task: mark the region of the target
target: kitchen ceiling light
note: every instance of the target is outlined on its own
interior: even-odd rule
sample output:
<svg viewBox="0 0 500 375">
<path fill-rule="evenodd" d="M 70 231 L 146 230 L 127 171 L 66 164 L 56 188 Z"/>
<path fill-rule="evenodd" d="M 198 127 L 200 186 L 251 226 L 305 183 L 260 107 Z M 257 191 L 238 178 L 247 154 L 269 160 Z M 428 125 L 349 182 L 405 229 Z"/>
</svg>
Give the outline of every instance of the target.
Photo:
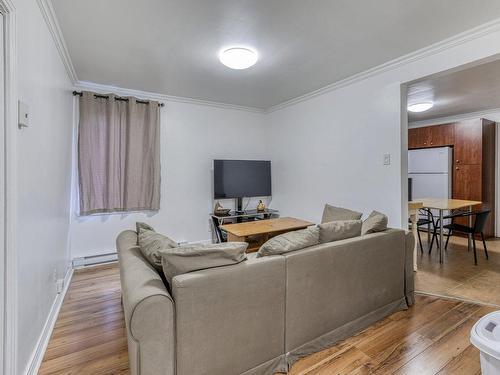
<svg viewBox="0 0 500 375">
<path fill-rule="evenodd" d="M 235 48 L 230 48 L 223 51 L 219 54 L 219 59 L 221 63 L 228 67 L 232 69 L 236 69 L 240 70 L 242 69 L 246 69 L 252 66 L 257 62 L 258 58 L 257 53 L 247 48 L 237 47 L 233 47 Z"/>
<path fill-rule="evenodd" d="M 430 109 L 434 106 L 434 103 L 429 101 L 425 102 L 415 103 L 414 104 L 408 105 L 407 110 L 411 112 L 422 112 L 426 111 Z"/>
</svg>

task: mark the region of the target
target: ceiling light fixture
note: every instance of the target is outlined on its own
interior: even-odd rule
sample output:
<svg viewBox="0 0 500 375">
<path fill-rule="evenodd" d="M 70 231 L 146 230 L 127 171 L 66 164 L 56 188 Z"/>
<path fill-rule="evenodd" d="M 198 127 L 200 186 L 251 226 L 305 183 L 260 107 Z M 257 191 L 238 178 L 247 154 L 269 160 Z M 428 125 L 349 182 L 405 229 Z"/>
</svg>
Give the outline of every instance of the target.
<svg viewBox="0 0 500 375">
<path fill-rule="evenodd" d="M 222 51 L 219 55 L 219 59 L 221 63 L 228 67 L 232 69 L 236 69 L 240 70 L 242 69 L 246 69 L 254 65 L 258 61 L 258 56 L 256 52 L 250 49 L 241 47 L 234 47 Z"/>
<path fill-rule="evenodd" d="M 430 109 L 434 106 L 434 103 L 430 101 L 425 101 L 427 102 L 421 102 L 408 105 L 407 110 L 411 112 L 416 112 L 414 113 L 422 112 L 426 111 Z"/>
</svg>

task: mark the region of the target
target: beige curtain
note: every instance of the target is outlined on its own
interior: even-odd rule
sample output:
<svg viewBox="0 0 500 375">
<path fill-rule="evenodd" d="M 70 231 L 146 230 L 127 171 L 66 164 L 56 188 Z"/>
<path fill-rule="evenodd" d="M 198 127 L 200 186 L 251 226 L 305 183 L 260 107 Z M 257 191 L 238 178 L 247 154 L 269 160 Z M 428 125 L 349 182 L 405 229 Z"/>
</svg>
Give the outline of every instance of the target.
<svg viewBox="0 0 500 375">
<path fill-rule="evenodd" d="M 122 100 L 111 94 L 103 96 L 84 91 L 79 101 L 78 159 L 80 215 L 146 210 L 158 210 L 160 202 L 160 110 L 157 102 L 142 103 L 132 97 Z"/>
</svg>

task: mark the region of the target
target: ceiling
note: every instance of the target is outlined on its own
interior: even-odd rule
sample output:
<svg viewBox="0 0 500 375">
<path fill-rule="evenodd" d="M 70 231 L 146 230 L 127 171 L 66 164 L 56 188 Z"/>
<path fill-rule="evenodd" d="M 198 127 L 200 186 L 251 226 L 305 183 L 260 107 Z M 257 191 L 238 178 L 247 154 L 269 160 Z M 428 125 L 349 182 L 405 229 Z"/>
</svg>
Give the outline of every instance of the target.
<svg viewBox="0 0 500 375">
<path fill-rule="evenodd" d="M 409 113 L 409 122 L 421 121 L 493 109 L 500 108 L 500 59 L 449 73 L 444 73 L 412 82 L 408 87 L 408 103 L 412 103 L 431 100 L 435 103 L 433 108 L 427 111 L 419 113 Z"/>
<path fill-rule="evenodd" d="M 143 1 L 121 0 L 53 0 L 54 8 L 79 80 L 171 95 L 260 108 L 265 109 L 302 95 L 487 22 L 500 16 L 500 0 L 415 0 L 411 1 L 389 0 L 153 0 Z M 251 46 L 258 51 L 260 58 L 256 65 L 246 70 L 234 71 L 220 64 L 217 53 L 223 48 L 235 45 Z"/>
</svg>

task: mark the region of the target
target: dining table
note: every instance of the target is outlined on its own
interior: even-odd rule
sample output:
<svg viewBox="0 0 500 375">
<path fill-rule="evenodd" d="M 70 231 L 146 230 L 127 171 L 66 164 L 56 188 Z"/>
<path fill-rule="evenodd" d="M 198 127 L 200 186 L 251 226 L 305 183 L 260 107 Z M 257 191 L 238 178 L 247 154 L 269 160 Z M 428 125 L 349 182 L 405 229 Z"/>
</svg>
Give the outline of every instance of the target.
<svg viewBox="0 0 500 375">
<path fill-rule="evenodd" d="M 444 234 L 444 226 L 445 212 L 450 212 L 458 210 L 465 210 L 469 212 L 472 212 L 474 206 L 481 205 L 482 201 L 442 198 L 418 198 L 420 199 L 415 199 L 409 202 L 409 208 L 413 203 L 413 207 L 417 206 L 420 208 L 425 208 L 438 211 L 439 215 L 439 244 L 438 248 L 439 254 L 439 262 L 443 263 L 444 248 L 443 244 Z M 430 241 L 430 226 L 428 229 L 428 241 Z M 469 225 L 471 226 L 472 216 L 469 216 Z M 471 237 L 469 234 L 468 239 L 470 248 Z"/>
</svg>

